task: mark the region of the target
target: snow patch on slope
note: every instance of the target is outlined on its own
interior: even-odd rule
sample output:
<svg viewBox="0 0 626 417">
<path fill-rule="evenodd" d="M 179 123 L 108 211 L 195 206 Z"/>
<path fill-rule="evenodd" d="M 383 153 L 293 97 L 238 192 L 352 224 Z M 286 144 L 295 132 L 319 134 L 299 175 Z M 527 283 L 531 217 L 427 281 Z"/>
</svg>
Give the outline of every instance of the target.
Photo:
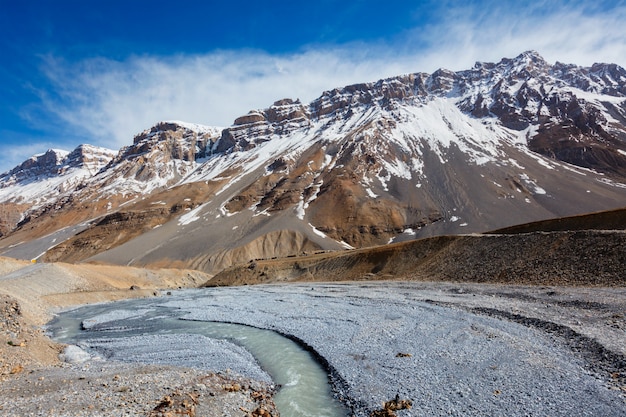
<svg viewBox="0 0 626 417">
<path fill-rule="evenodd" d="M 316 199 L 322 185 L 323 185 L 323 180 L 318 183 L 314 183 L 311 187 L 313 191 L 310 197 L 305 201 L 303 195 L 301 195 L 298 203 L 295 209 L 296 211 L 296 215 L 300 220 L 304 220 L 304 218 L 306 213 L 306 209 L 309 207 L 310 203 Z"/>
<path fill-rule="evenodd" d="M 498 160 L 504 156 L 499 148 L 503 142 L 511 143 L 511 135 L 497 125 L 495 120 L 487 120 L 483 121 L 471 117 L 461 111 L 453 100 L 446 98 L 435 98 L 422 105 L 401 105 L 402 111 L 410 116 L 398 125 L 397 130 L 399 134 L 393 136 L 397 143 L 415 151 L 415 143 L 423 142 L 438 156 L 441 163 L 447 163 L 447 152 L 453 145 L 469 156 L 471 161 L 479 165 Z M 407 139 L 411 139 L 411 143 L 407 143 Z M 399 136 L 405 140 L 398 140 Z"/>
<path fill-rule="evenodd" d="M 204 204 L 199 206 L 180 216 L 178 220 L 178 225 L 181 226 L 187 225 L 198 220 L 200 220 L 200 216 L 199 214 L 206 204 Z"/>
</svg>

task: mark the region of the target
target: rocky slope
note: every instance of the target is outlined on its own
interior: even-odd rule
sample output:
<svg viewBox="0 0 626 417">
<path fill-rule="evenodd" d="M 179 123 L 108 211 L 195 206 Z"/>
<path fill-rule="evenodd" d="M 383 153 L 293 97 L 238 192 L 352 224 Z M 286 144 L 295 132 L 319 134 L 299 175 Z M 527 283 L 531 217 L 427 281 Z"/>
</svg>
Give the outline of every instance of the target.
<svg viewBox="0 0 626 417">
<path fill-rule="evenodd" d="M 223 270 L 207 282 L 205 286 L 244 285 L 298 281 L 351 281 L 395 279 L 403 280 L 494 283 L 535 285 L 626 286 L 623 268 L 626 257 L 623 249 L 626 245 L 626 233 L 614 231 L 579 231 L 575 232 L 555 232 L 508 235 L 485 235 L 439 236 L 377 247 L 343 252 L 323 253 L 277 260 L 258 260 Z"/>
<path fill-rule="evenodd" d="M 596 286 L 626 286 L 626 276 L 623 271 L 626 259 L 626 208 L 578 216 L 567 217 L 519 225 L 483 234 L 441 236 L 371 248 L 340 252 L 323 252 L 285 259 L 258 259 L 223 270 L 206 282 L 205 286 L 235 285 L 297 281 L 415 280 L 537 285 Z"/>
<path fill-rule="evenodd" d="M 0 241 L 0 253 L 20 258 L 43 257 L 50 260 L 84 261 L 89 260 L 124 264 L 189 266 L 211 272 L 247 259 L 289 256 L 306 251 L 357 248 L 443 234 L 481 232 L 531 221 L 625 206 L 626 191 L 626 70 L 612 64 L 598 64 L 587 68 L 558 63 L 551 65 L 535 52 L 529 52 L 495 63 L 478 63 L 470 70 L 453 72 L 441 69 L 431 74 L 417 73 L 327 91 L 308 105 L 292 99 L 279 100 L 266 109 L 252 111 L 224 130 L 176 122 L 163 122 L 137 135 L 132 145 L 123 149 L 84 183 L 34 208 L 18 206 L 22 202 L 5 198 L 0 210 L 22 213 L 20 226 Z"/>
</svg>

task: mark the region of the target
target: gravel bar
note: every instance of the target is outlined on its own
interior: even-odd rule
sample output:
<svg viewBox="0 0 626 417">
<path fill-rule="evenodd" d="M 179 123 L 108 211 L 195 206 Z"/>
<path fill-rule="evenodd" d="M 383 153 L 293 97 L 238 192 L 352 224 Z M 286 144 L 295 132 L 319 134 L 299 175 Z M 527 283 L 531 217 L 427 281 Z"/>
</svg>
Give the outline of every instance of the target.
<svg viewBox="0 0 626 417">
<path fill-rule="evenodd" d="M 403 416 L 480 415 L 537 416 L 624 416 L 626 412 L 623 353 L 612 353 L 613 373 L 602 372 L 607 366 L 596 366 L 594 355 L 586 355 L 584 345 L 573 349 L 565 338 L 540 328 L 477 312 L 476 307 L 528 316 L 539 315 L 544 323 L 553 318 L 563 327 L 574 321 L 584 332 L 589 326 L 596 335 L 588 341 L 615 339 L 623 346 L 626 339 L 623 315 L 612 311 L 624 312 L 624 290 L 581 289 L 383 282 L 373 283 L 276 285 L 214 288 L 203 292 L 187 291 L 176 294 L 166 305 L 189 311 L 187 319 L 231 322 L 272 329 L 301 341 L 323 358 L 334 377 L 337 395 L 349 403 L 356 416 L 367 416 L 395 397 L 412 401 L 412 408 L 395 412 Z M 591 319 L 611 316 L 618 326 L 605 326 L 607 334 L 599 334 L 598 323 Z M 618 304 L 611 304 L 611 293 Z M 572 299 L 587 300 L 577 304 Z M 591 316 L 589 306 L 595 308 Z"/>
</svg>

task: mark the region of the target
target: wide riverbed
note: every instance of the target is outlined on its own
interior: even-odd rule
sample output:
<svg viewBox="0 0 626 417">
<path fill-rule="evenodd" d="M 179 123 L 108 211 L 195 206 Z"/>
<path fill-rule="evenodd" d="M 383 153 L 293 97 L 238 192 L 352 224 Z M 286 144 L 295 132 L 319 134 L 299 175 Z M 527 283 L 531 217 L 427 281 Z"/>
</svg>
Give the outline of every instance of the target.
<svg viewBox="0 0 626 417">
<path fill-rule="evenodd" d="M 490 291 L 453 284 L 434 284 L 378 282 L 374 283 L 275 285 L 184 290 L 159 298 L 127 301 L 92 307 L 84 322 L 84 328 L 100 331 L 79 341 L 86 348 L 95 348 L 102 356 L 122 360 L 175 364 L 219 371 L 227 368 L 248 377 L 267 380 L 274 371 L 258 365 L 243 340 L 249 337 L 232 335 L 227 342 L 208 331 L 193 331 L 194 321 L 232 323 L 273 330 L 303 343 L 324 366 L 332 381 L 335 395 L 357 416 L 366 416 L 394 397 L 411 400 L 412 409 L 399 411 L 398 416 L 427 416 L 452 415 L 615 416 L 626 415 L 626 403 L 621 390 L 612 385 L 607 374 L 579 346 L 576 353 L 563 337 L 543 331 L 539 326 L 528 326 L 468 311 L 472 308 L 487 307 L 491 312 L 524 313 L 545 316 L 540 309 L 549 307 L 534 292 L 558 299 L 558 292 L 551 289 L 533 289 L 516 299 L 521 289 L 510 289 L 506 294 L 499 289 Z M 107 338 L 106 331 L 112 334 L 122 332 L 127 339 Z M 185 319 L 184 325 L 174 330 L 171 320 Z M 561 302 L 552 313 L 561 316 L 565 303 Z M 287 386 L 297 384 L 293 381 L 274 381 Z M 283 412 L 283 417 L 299 413 Z M 331 410 L 318 415 L 333 415 Z"/>
</svg>

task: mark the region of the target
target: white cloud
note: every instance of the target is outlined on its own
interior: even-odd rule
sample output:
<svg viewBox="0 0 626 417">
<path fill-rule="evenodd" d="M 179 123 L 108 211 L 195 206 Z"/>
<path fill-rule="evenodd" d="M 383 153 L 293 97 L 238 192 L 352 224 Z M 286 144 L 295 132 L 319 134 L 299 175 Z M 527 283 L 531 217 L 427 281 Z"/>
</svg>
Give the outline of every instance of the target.
<svg viewBox="0 0 626 417">
<path fill-rule="evenodd" d="M 33 142 L 20 145 L 18 144 L 12 144 L 9 146 L 3 146 L 1 155 L 0 156 L 0 174 L 10 170 L 23 162 L 29 157 L 46 152 L 48 149 L 52 149 L 59 146 L 49 142 Z"/>
<path fill-rule="evenodd" d="M 440 67 L 459 70 L 471 67 L 475 61 L 497 61 L 504 57 L 513 57 L 526 50 L 535 49 L 550 62 L 558 61 L 590 66 L 593 62 L 614 62 L 624 66 L 626 53 L 626 8 L 618 7 L 605 11 L 579 7 L 584 3 L 536 2 L 533 7 L 494 2 L 480 8 L 471 6 L 449 10 L 442 6 L 439 21 L 405 34 L 392 43 L 360 44 L 305 49 L 297 53 L 273 55 L 260 51 L 216 51 L 202 55 L 164 57 L 136 56 L 122 62 L 105 59 L 94 59 L 72 64 L 50 58 L 46 62 L 46 73 L 54 88 L 53 93 L 44 99 L 45 107 L 70 126 L 84 132 L 86 142 L 114 148 L 131 143 L 133 135 L 161 120 L 175 119 L 204 124 L 228 126 L 237 117 L 252 109 L 263 108 L 284 97 L 300 98 L 304 103 L 314 99 L 327 89 L 409 72 L 431 72 Z"/>
<path fill-rule="evenodd" d="M 517 2 L 497 1 L 483 2 L 482 7 L 457 8 L 441 17 L 440 23 L 431 27 L 427 33 L 415 32 L 411 35 L 423 40 L 425 36 L 429 46 L 426 52 L 429 61 L 439 62 L 439 66 L 457 70 L 467 68 L 476 61 L 498 61 L 504 57 L 513 57 L 526 50 L 536 50 L 549 62 L 561 62 L 589 66 L 596 62 L 608 62 L 626 66 L 626 27 L 623 23 L 626 18 L 626 5 L 603 9 L 602 2 L 548 0 L 535 2 Z"/>
<path fill-rule="evenodd" d="M 46 62 L 47 73 L 55 88 L 55 95 L 44 99 L 48 109 L 70 125 L 81 128 L 96 141 L 111 139 L 119 146 L 130 143 L 133 135 L 159 121 L 173 119 L 227 127 L 237 117 L 253 109 L 264 108 L 282 97 L 299 98 L 304 102 L 309 102 L 328 89 L 362 81 L 374 81 L 378 78 L 408 71 L 408 66 L 402 66 L 402 60 L 386 63 L 382 57 L 360 57 L 347 50 L 311 51 L 290 55 L 274 56 L 258 51 L 220 51 L 204 55 L 169 57 L 134 57 L 124 62 L 101 59 L 82 62 L 73 66 L 51 59 Z"/>
</svg>

